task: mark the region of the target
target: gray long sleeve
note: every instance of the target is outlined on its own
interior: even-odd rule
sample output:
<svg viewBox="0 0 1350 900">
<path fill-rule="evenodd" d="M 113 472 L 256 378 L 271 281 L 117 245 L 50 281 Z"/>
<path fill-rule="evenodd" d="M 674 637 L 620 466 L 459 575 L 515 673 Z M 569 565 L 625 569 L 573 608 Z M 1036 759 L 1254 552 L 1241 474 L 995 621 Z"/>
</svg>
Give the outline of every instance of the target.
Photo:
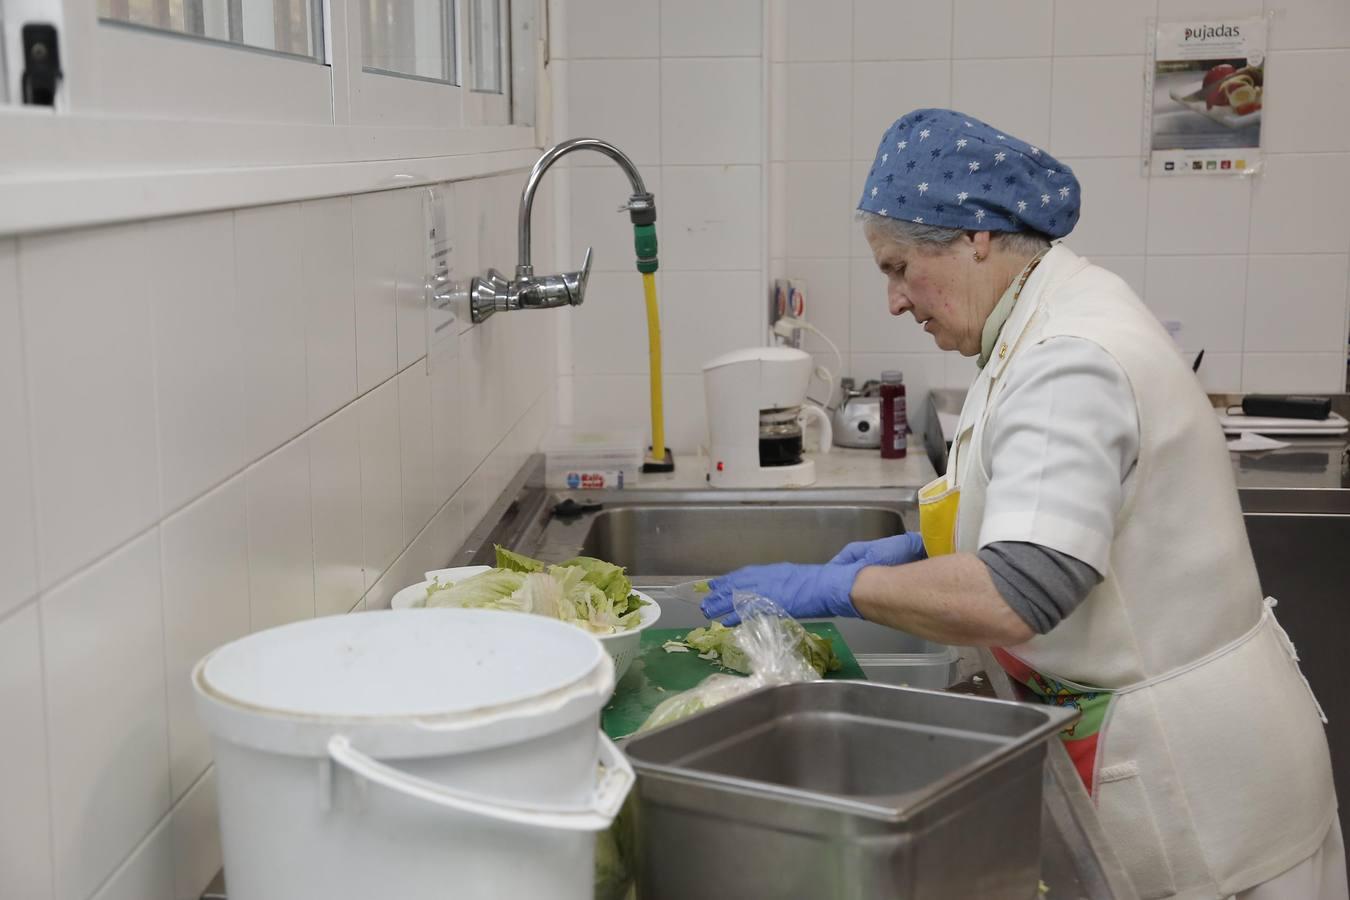
<svg viewBox="0 0 1350 900">
<path fill-rule="evenodd" d="M 977 556 L 988 568 L 995 587 L 1011 608 L 1038 634 L 1046 634 L 1074 610 L 1092 589 L 1103 580 L 1101 575 L 1089 565 L 1071 556 L 1035 543 L 1005 541 L 989 544 L 978 551 Z"/>
</svg>

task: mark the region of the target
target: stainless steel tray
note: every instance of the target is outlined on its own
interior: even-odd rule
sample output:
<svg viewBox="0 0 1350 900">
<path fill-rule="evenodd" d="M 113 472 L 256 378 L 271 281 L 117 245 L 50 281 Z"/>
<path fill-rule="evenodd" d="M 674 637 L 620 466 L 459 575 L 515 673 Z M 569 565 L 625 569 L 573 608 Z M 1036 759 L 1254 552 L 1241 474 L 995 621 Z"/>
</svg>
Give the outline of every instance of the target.
<svg viewBox="0 0 1350 900">
<path fill-rule="evenodd" d="M 857 682 L 815 682 L 766 689 L 628 742 L 625 749 L 638 774 L 639 894 L 645 900 L 717 895 L 780 898 L 825 896 L 841 900 L 979 897 L 1028 899 L 1035 896 L 1040 866 L 1042 767 L 1047 741 L 1078 716 L 1076 711 Z"/>
</svg>

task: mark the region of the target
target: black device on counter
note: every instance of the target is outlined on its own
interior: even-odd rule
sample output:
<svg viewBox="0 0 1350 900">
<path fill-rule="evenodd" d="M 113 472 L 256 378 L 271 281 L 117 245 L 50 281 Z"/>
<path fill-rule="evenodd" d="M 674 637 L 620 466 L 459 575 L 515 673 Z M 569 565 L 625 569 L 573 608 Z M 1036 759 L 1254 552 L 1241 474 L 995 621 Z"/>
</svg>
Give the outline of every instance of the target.
<svg viewBox="0 0 1350 900">
<path fill-rule="evenodd" d="M 1331 400 L 1327 397 L 1296 395 L 1249 395 L 1243 398 L 1241 406 L 1244 415 L 1255 417 L 1264 417 L 1321 420 L 1329 418 L 1331 411 Z"/>
</svg>

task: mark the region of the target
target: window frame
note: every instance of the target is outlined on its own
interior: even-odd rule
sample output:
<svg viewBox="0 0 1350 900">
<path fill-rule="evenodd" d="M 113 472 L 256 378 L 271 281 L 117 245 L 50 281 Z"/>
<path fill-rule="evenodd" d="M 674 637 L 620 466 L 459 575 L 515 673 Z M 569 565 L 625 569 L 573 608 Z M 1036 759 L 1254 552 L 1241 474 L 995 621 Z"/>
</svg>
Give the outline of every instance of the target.
<svg viewBox="0 0 1350 900">
<path fill-rule="evenodd" d="M 329 16 L 324 17 L 325 52 L 316 59 L 129 24 L 100 20 L 95 3 L 66 1 L 65 30 L 68 34 L 62 67 L 68 72 L 71 113 L 86 112 L 103 116 L 141 116 L 159 118 L 266 121 L 332 125 L 336 118 Z M 166 70 L 175 73 L 173 78 L 161 77 Z"/>
<path fill-rule="evenodd" d="M 325 64 L 217 42 L 98 22 L 96 5 L 88 0 L 62 0 L 62 55 L 68 106 L 60 110 L 0 104 L 0 236 L 224 209 L 421 184 L 526 168 L 534 162 L 549 127 L 545 109 L 528 124 L 492 124 L 510 121 L 516 93 L 486 96 L 508 111 L 490 116 L 464 106 L 465 88 L 387 76 L 352 91 L 353 57 L 350 12 L 360 0 L 325 0 Z M 539 34 L 545 22 L 547 0 L 516 0 L 509 35 L 526 43 L 508 56 L 512 84 L 520 87 L 531 111 L 546 73 Z M 180 87 L 147 85 L 165 64 L 181 66 Z M 189 103 L 192 87 L 236 95 L 207 104 Z M 464 2 L 460 1 L 458 65 L 463 72 Z M 439 108 L 441 114 L 427 117 L 407 112 L 418 105 Z M 527 59 L 529 76 L 523 79 L 516 61 Z M 370 109 L 375 100 L 387 104 L 387 112 Z M 127 72 L 108 70 L 129 63 Z"/>
</svg>

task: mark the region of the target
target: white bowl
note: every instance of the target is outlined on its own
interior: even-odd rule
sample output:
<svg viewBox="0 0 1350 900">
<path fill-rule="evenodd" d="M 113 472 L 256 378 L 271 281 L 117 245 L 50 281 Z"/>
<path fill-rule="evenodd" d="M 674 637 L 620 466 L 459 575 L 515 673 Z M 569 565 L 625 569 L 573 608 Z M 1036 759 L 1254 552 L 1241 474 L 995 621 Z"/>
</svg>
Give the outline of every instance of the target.
<svg viewBox="0 0 1350 900">
<path fill-rule="evenodd" d="M 595 635 L 613 661 L 616 683 L 621 680 L 639 653 L 642 631 L 656 623 L 661 615 L 660 606 L 651 597 L 640 591 L 633 591 L 646 602 L 640 610 L 640 620 L 637 626 L 629 630 L 610 635 Z M 436 570 L 427 572 L 427 580 L 404 588 L 397 592 L 391 600 L 391 609 L 419 608 L 425 604 L 426 590 L 434 578 L 443 582 L 457 582 L 489 570 L 490 566 L 468 566 Z"/>
</svg>

